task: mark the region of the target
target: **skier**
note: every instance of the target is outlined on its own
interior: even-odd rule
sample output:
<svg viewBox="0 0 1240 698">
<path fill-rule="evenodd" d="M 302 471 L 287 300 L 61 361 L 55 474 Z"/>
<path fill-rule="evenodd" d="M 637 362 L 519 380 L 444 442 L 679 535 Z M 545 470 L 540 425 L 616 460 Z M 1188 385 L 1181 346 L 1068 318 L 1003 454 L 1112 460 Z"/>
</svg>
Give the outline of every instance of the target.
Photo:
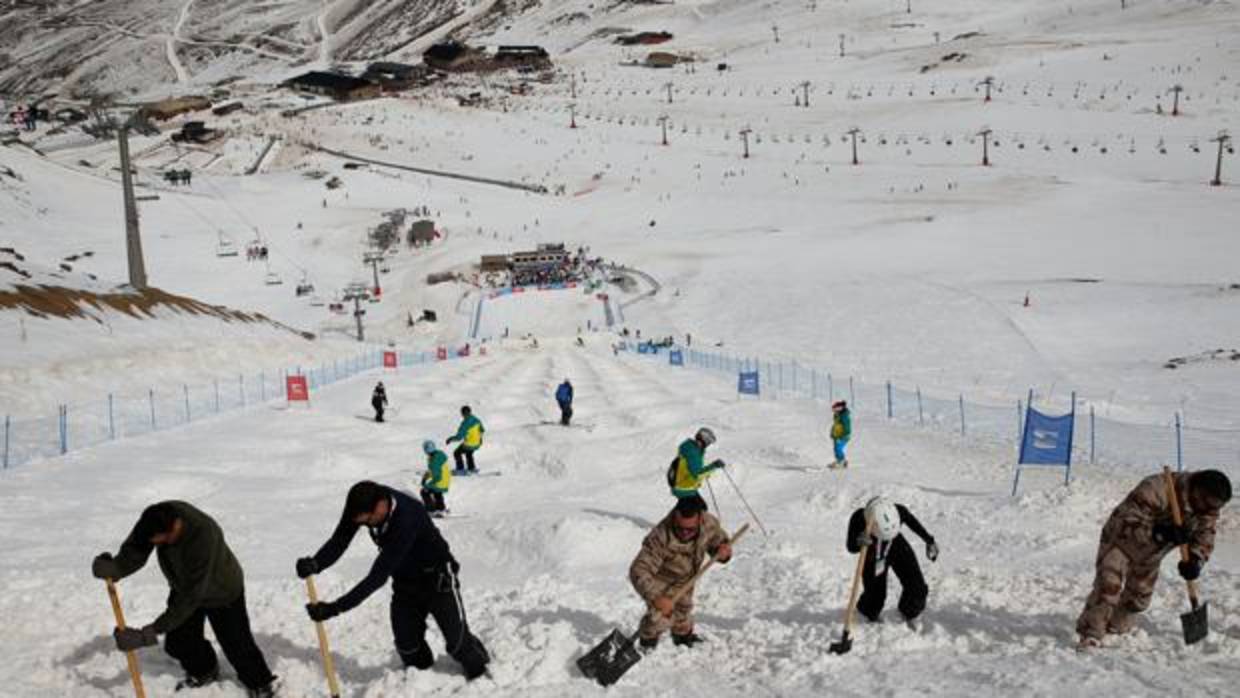
<svg viewBox="0 0 1240 698">
<path fill-rule="evenodd" d="M 847 444 L 851 437 L 851 415 L 845 400 L 839 400 L 834 402 L 832 406 L 833 420 L 830 433 L 832 440 L 835 459 L 830 468 L 848 468 L 848 463 L 845 451 Z"/>
<path fill-rule="evenodd" d="M 180 662 L 187 676 L 177 684 L 176 690 L 202 687 L 220 680 L 217 654 L 204 636 L 204 623 L 209 621 L 216 639 L 251 698 L 269 698 L 276 695 L 276 680 L 254 640 L 246 608 L 243 570 L 227 544 L 216 520 L 184 501 L 164 501 L 146 507 L 116 556 L 105 552 L 94 558 L 91 571 L 95 578 L 120 580 L 143 568 L 153 550 L 171 589 L 166 610 L 151 623 L 141 627 L 116 628 L 114 636 L 118 649 L 126 652 L 158 644 L 158 635 L 165 634 L 165 651 Z"/>
<path fill-rule="evenodd" d="M 569 379 L 565 378 L 564 382 L 557 387 L 555 397 L 561 412 L 560 424 L 564 426 L 569 426 L 573 414 L 572 405 L 574 391 Z"/>
<path fill-rule="evenodd" d="M 426 508 L 432 517 L 444 517 L 448 512 L 445 500 L 445 496 L 450 487 L 452 474 L 451 470 L 446 467 L 447 457 L 437 446 L 434 441 L 426 440 L 423 444 L 423 450 L 427 457 L 427 470 L 424 474 L 421 481 L 421 497 Z"/>
<path fill-rule="evenodd" d="M 705 504 L 700 497 L 679 499 L 674 508 L 644 539 L 641 550 L 631 564 L 629 578 L 634 588 L 649 607 L 638 630 L 640 646 L 648 651 L 655 648 L 662 633 L 670 627 L 674 645 L 692 647 L 703 639 L 694 632 L 693 609 L 693 587 L 673 604 L 671 596 L 690 581 L 707 557 L 714 557 L 719 563 L 727 563 L 732 557 L 731 546 L 716 517 L 705 511 Z"/>
<path fill-rule="evenodd" d="M 460 566 L 421 503 L 408 494 L 371 481 L 361 481 L 350 487 L 342 516 L 331 537 L 313 556 L 300 558 L 296 563 L 296 573 L 302 579 L 328 569 L 343 555 L 361 526 L 366 526 L 371 538 L 379 549 L 379 554 L 366 577 L 337 600 L 307 604 L 305 609 L 313 621 L 322 622 L 356 607 L 391 579 L 393 593 L 390 606 L 390 616 L 396 650 L 405 666 L 425 670 L 434 665 L 434 655 L 425 638 L 427 615 L 433 616 L 444 638 L 449 655 L 462 665 L 467 680 L 473 680 L 484 673 L 490 660 L 486 647 L 469 631 L 457 576 Z"/>
<path fill-rule="evenodd" d="M 1178 564 L 1179 574 L 1186 580 L 1195 580 L 1212 553 L 1219 510 L 1231 499 L 1231 482 L 1225 474 L 1215 469 L 1180 473 L 1174 476 L 1176 493 L 1183 513 L 1183 526 L 1173 524 L 1166 478 L 1161 474 L 1144 478 L 1112 512 L 1103 528 L 1096 558 L 1096 573 L 1093 586 L 1076 626 L 1081 651 L 1100 647 L 1105 634 L 1125 634 L 1133 629 L 1137 615 L 1148 608 L 1163 557 L 1181 543 L 1189 546 L 1190 558 Z"/>
<path fill-rule="evenodd" d="M 871 622 L 878 622 L 886 600 L 888 579 L 887 568 L 892 569 L 903 587 L 897 609 L 911 629 L 917 629 L 916 619 L 925 609 L 928 589 L 914 551 L 899 530 L 904 524 L 924 541 L 926 557 L 933 563 L 937 560 L 939 549 L 934 539 L 906 507 L 881 496 L 877 496 L 855 511 L 849 519 L 846 547 L 849 552 L 855 554 L 868 545 L 862 578 L 863 591 L 857 603 L 857 611 Z"/>
<path fill-rule="evenodd" d="M 474 452 L 482 446 L 482 436 L 485 432 L 485 428 L 479 419 L 473 415 L 470 407 L 466 405 L 461 407 L 462 422 L 459 426 L 457 432 L 445 441 L 449 444 L 460 441 L 460 445 L 454 450 L 455 474 L 475 474 L 477 470 L 474 460 Z"/>
<path fill-rule="evenodd" d="M 380 380 L 373 391 L 371 401 L 372 406 L 375 412 L 375 422 L 384 422 L 383 414 L 388 403 L 384 386 Z"/>
<path fill-rule="evenodd" d="M 672 495 L 679 499 L 688 498 L 699 500 L 704 510 L 705 503 L 697 492 L 713 471 L 725 467 L 723 460 L 717 459 L 708 464 L 704 463 L 705 449 L 716 441 L 713 431 L 706 427 L 701 427 L 692 439 L 687 439 L 679 445 L 677 457 L 673 460 L 667 471 L 667 478 Z"/>
</svg>

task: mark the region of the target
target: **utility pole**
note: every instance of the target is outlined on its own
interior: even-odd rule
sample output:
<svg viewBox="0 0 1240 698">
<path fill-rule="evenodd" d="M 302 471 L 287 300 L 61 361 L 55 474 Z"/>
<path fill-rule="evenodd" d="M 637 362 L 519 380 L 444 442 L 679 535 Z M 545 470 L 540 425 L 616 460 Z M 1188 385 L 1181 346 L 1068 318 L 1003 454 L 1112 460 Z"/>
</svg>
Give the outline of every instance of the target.
<svg viewBox="0 0 1240 698">
<path fill-rule="evenodd" d="M 665 146 L 669 145 L 667 133 L 668 133 L 668 124 L 669 118 L 667 115 L 663 115 L 658 118 L 658 121 L 662 128 L 662 145 Z"/>
<path fill-rule="evenodd" d="M 378 275 L 378 264 L 382 261 L 384 256 L 382 252 L 368 252 L 364 254 L 364 263 L 372 265 L 374 279 L 373 294 L 377 297 L 381 296 L 381 288 Z"/>
<path fill-rule="evenodd" d="M 672 105 L 673 101 L 673 83 L 669 81 L 669 82 L 665 84 L 665 88 L 667 92 L 667 103 Z"/>
<path fill-rule="evenodd" d="M 1184 89 L 1182 85 L 1176 84 L 1168 91 L 1174 94 L 1174 98 L 1172 116 L 1179 116 L 1179 108 L 1178 108 L 1180 96 Z"/>
<path fill-rule="evenodd" d="M 838 35 L 839 37 L 839 56 L 844 58 L 845 54 L 845 43 L 846 35 L 842 33 Z"/>
<path fill-rule="evenodd" d="M 129 285 L 138 290 L 147 289 L 147 282 L 140 236 L 138 212 L 134 191 L 128 142 L 128 129 L 127 125 L 118 129 L 118 136 L 123 194 L 129 279 Z"/>
<path fill-rule="evenodd" d="M 808 92 L 811 83 L 808 81 L 804 81 L 798 86 L 802 88 L 803 96 L 802 102 L 802 106 L 807 108 L 810 106 Z"/>
<path fill-rule="evenodd" d="M 858 135 L 860 134 L 860 130 L 858 127 L 854 127 L 848 131 L 848 135 L 851 137 L 852 149 L 852 165 L 859 165 L 858 152 Z"/>
<path fill-rule="evenodd" d="M 749 135 L 752 131 L 752 129 L 748 127 L 744 127 L 739 133 L 743 140 L 743 158 L 747 159 L 750 157 L 749 146 Z"/>
<path fill-rule="evenodd" d="M 982 166 L 990 166 L 990 163 L 988 155 L 989 140 L 993 131 L 988 128 L 984 128 L 979 134 L 983 140 L 983 153 Z"/>
<path fill-rule="evenodd" d="M 1222 186 L 1221 174 L 1221 170 L 1224 148 L 1230 150 L 1229 145 L 1231 138 L 1226 132 L 1220 132 L 1218 136 L 1213 141 L 1218 143 L 1218 152 L 1216 164 L 1216 169 L 1214 178 L 1211 182 L 1211 186 Z"/>
<path fill-rule="evenodd" d="M 991 90 L 994 83 L 994 78 L 991 76 L 987 76 L 980 84 L 985 87 L 985 93 L 984 102 L 988 103 L 992 101 Z"/>
<path fill-rule="evenodd" d="M 360 283 L 353 283 L 346 287 L 343 296 L 343 300 L 348 301 L 353 301 L 355 308 L 353 313 L 356 320 L 357 334 L 357 339 L 360 343 L 364 341 L 364 331 L 362 318 L 366 311 L 360 305 L 362 300 L 366 299 L 368 295 L 366 287 Z"/>
</svg>

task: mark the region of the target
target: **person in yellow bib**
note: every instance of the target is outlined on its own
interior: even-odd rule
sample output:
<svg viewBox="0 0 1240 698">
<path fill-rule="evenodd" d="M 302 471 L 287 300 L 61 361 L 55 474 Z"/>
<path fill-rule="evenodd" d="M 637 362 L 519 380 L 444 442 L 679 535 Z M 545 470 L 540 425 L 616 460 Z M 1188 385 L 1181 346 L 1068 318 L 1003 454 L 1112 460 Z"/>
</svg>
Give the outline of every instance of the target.
<svg viewBox="0 0 1240 698">
<path fill-rule="evenodd" d="M 449 490 L 451 484 L 452 472 L 447 466 L 447 456 L 437 446 L 434 441 L 426 440 L 423 444 L 423 450 L 427 457 L 427 470 L 424 474 L 421 481 L 421 497 L 429 514 L 433 517 L 440 518 L 448 513 L 445 500 L 445 496 Z"/>
<path fill-rule="evenodd" d="M 480 420 L 472 414 L 471 408 L 467 405 L 461 407 L 462 421 L 456 433 L 447 439 L 446 443 L 460 442 L 460 446 L 454 450 L 455 474 L 461 475 L 478 473 L 473 453 L 482 446 L 485 429 Z"/>
<path fill-rule="evenodd" d="M 713 471 L 724 468 L 726 464 L 719 458 L 706 465 L 704 458 L 706 448 L 717 441 L 713 431 L 704 427 L 699 429 L 693 438 L 687 439 L 680 444 L 677 457 L 673 460 L 667 471 L 667 479 L 672 495 L 678 499 L 693 498 L 701 499 L 698 491 Z M 702 499 L 702 507 L 706 504 Z"/>
</svg>

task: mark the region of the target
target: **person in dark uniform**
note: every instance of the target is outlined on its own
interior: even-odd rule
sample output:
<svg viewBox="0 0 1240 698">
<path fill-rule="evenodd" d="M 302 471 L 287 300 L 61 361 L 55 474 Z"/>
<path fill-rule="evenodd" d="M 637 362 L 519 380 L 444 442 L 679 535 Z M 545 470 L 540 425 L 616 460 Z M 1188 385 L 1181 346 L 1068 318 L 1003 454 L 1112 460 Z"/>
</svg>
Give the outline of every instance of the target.
<svg viewBox="0 0 1240 698">
<path fill-rule="evenodd" d="M 372 393 L 371 403 L 375 413 L 375 422 L 383 422 L 384 411 L 388 403 L 384 386 L 380 380 Z"/>
<path fill-rule="evenodd" d="M 408 494 L 371 481 L 361 481 L 350 487 L 341 519 L 329 540 L 313 556 L 300 558 L 296 564 L 297 575 L 302 578 L 329 569 L 346 550 L 360 527 L 365 526 L 380 552 L 368 574 L 348 592 L 336 600 L 307 604 L 307 613 L 314 621 L 324 621 L 356 607 L 391 579 L 393 592 L 390 607 L 390 615 L 396 650 L 404 664 L 422 670 L 430 668 L 436 659 L 426 640 L 427 617 L 432 616 L 443 635 L 448 653 L 463 667 L 466 678 L 471 681 L 485 673 L 490 657 L 484 645 L 469 631 L 457 576 L 460 566 L 421 503 Z"/>
<path fill-rule="evenodd" d="M 926 607 L 928 588 L 914 552 L 900 531 L 905 525 L 925 542 L 927 558 L 933 562 L 937 560 L 939 549 L 934 539 L 907 508 L 883 497 L 874 497 L 864 508 L 855 510 L 849 521 L 846 546 L 850 553 L 857 554 L 865 545 L 866 557 L 862 575 L 863 591 L 857 603 L 857 611 L 872 622 L 878 622 L 886 600 L 888 579 L 887 570 L 893 571 L 900 582 L 902 589 L 898 609 L 909 627 L 916 628 L 916 620 Z"/>
</svg>

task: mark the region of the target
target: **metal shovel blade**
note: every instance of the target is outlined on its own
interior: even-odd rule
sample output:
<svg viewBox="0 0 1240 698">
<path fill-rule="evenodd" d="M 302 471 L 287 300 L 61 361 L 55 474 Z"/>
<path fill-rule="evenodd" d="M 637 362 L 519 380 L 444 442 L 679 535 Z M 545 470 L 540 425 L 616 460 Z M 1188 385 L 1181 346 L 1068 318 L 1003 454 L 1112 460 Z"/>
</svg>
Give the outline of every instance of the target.
<svg viewBox="0 0 1240 698">
<path fill-rule="evenodd" d="M 829 646 L 829 651 L 834 654 L 841 655 L 850 651 L 852 647 L 852 642 L 849 631 L 845 631 L 840 641 L 833 643 Z"/>
<path fill-rule="evenodd" d="M 635 647 L 636 636 L 627 636 L 618 630 L 614 630 L 600 644 L 578 659 L 577 664 L 583 675 L 595 679 L 601 686 L 608 686 L 618 681 L 625 672 L 641 660 L 642 656 Z"/>
<path fill-rule="evenodd" d="M 1209 633 L 1208 610 L 1208 603 L 1202 603 L 1191 611 L 1180 615 L 1185 642 L 1188 646 L 1205 639 Z"/>
</svg>

